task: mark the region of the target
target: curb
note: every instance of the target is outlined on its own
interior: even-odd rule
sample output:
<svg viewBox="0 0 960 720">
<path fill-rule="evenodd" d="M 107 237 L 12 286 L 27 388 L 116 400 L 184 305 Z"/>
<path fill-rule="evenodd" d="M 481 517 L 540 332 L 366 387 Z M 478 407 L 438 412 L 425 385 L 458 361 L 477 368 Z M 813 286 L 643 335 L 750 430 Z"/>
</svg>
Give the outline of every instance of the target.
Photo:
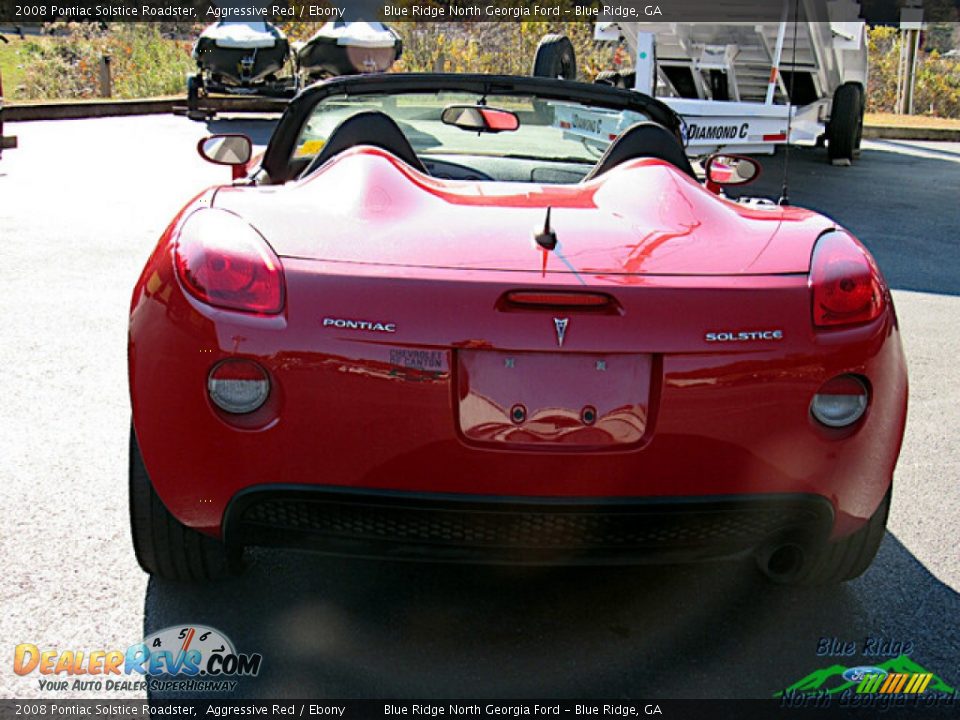
<svg viewBox="0 0 960 720">
<path fill-rule="evenodd" d="M 865 125 L 863 129 L 863 138 L 872 139 L 935 141 L 941 141 L 956 142 L 960 141 L 960 129 L 893 126 L 875 126 Z"/>
<path fill-rule="evenodd" d="M 73 101 L 15 104 L 5 104 L 3 110 L 4 121 L 9 122 L 78 119 L 174 113 L 175 109 L 185 108 L 186 101 L 183 96 L 160 98 L 106 101 Z M 245 97 L 211 97 L 202 99 L 201 108 L 218 112 L 280 113 L 285 109 L 288 101 L 267 98 Z"/>
</svg>

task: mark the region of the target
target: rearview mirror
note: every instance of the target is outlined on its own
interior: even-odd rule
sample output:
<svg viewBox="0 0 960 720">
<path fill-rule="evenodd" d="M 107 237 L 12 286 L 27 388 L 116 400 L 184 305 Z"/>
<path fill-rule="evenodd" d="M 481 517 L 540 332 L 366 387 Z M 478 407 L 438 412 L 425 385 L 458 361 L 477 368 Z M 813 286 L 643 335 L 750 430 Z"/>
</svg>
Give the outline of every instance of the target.
<svg viewBox="0 0 960 720">
<path fill-rule="evenodd" d="M 199 154 L 207 161 L 215 164 L 232 166 L 234 179 L 243 176 L 246 170 L 246 166 L 252 157 L 253 145 L 251 140 L 248 136 L 241 134 L 220 134 L 206 137 L 200 140 L 197 147 Z"/>
<path fill-rule="evenodd" d="M 481 133 L 494 133 L 516 131 L 520 125 L 519 119 L 516 113 L 501 109 L 478 105 L 451 105 L 444 108 L 441 119 L 444 124 L 454 126 L 463 130 Z"/>
<path fill-rule="evenodd" d="M 709 157 L 704 165 L 708 187 L 712 185 L 717 186 L 730 186 L 743 185 L 752 182 L 760 175 L 761 167 L 758 162 L 745 156 L 725 154 L 714 154 Z"/>
</svg>

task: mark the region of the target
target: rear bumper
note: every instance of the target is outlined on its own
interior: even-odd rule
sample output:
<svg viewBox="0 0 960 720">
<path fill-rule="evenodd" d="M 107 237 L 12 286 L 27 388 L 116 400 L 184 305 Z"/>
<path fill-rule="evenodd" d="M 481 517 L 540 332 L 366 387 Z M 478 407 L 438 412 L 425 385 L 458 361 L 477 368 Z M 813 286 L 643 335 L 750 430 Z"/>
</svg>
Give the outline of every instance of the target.
<svg viewBox="0 0 960 720">
<path fill-rule="evenodd" d="M 345 490 L 341 488 L 287 485 L 250 488 L 236 495 L 225 515 L 224 538 L 228 544 L 297 547 L 338 555 L 476 563 L 539 564 L 633 564 L 649 562 L 693 561 L 735 556 L 787 541 L 813 546 L 827 541 L 834 520 L 832 504 L 820 496 L 801 494 L 695 498 L 597 498 L 567 499 L 481 496 Z"/>
<path fill-rule="evenodd" d="M 259 317 L 209 308 L 185 296 L 173 274 L 168 245 L 161 243 L 143 274 L 132 304 L 129 353 L 132 412 L 139 445 L 156 492 L 179 522 L 211 536 L 231 535 L 237 499 L 268 486 L 280 492 L 295 486 L 377 496 L 487 498 L 496 504 L 513 497 L 554 504 L 695 503 L 714 498 L 820 497 L 833 506 L 831 540 L 847 536 L 862 527 L 888 492 L 904 428 L 908 385 L 893 311 L 869 325 L 814 334 L 809 327 L 810 298 L 805 276 L 697 280 L 701 285 L 731 283 L 734 287 L 684 287 L 685 280 L 644 278 L 641 286 L 616 291 L 623 315 L 577 315 L 563 346 L 559 348 L 552 315 L 492 310 L 504 292 L 538 282 L 494 273 L 462 282 L 309 274 L 306 261 L 284 261 L 289 303 L 283 315 Z M 486 398 L 488 408 L 509 411 L 513 402 L 575 409 L 577 391 L 604 416 L 619 409 L 581 370 L 582 359 L 613 358 L 609 365 L 644 356 L 643 391 L 622 401 L 637 432 L 615 448 L 505 447 L 479 432 L 486 416 L 463 414 L 469 400 Z M 227 417 L 212 406 L 205 388 L 210 367 L 228 357 L 245 357 L 259 362 L 271 379 L 271 399 L 250 416 Z M 810 416 L 810 400 L 825 380 L 846 372 L 866 377 L 872 393 L 870 408 L 857 427 L 838 431 L 820 426 Z M 505 351 L 520 359 L 551 353 L 578 372 L 566 379 L 525 375 L 514 394 L 509 383 L 484 382 L 470 356 Z M 743 343 L 705 344 L 702 330 L 726 307 L 748 328 L 783 327 L 784 338 L 774 345 Z M 399 329 L 385 338 L 323 327 L 323 317 L 387 318 Z M 281 529 L 247 528 L 259 543 Z M 537 397 L 524 397 L 529 385 L 539 388 Z M 656 319 L 671 307 L 670 322 Z"/>
</svg>

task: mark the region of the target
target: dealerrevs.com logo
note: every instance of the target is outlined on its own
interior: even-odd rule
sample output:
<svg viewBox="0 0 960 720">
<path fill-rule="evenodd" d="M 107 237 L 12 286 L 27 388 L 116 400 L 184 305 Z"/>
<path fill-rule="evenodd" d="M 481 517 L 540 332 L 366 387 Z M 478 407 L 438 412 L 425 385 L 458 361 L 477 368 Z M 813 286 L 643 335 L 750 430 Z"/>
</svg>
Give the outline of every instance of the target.
<svg viewBox="0 0 960 720">
<path fill-rule="evenodd" d="M 262 662 L 262 654 L 238 653 L 228 637 L 216 629 L 199 625 L 183 625 L 166 628 L 123 650 L 115 649 L 71 650 L 43 649 L 29 642 L 16 645 L 14 656 L 14 673 L 23 676 L 38 674 L 39 689 L 48 692 L 87 690 L 100 692 L 141 690 L 164 691 L 232 691 L 237 687 L 238 678 L 258 676 Z"/>
</svg>

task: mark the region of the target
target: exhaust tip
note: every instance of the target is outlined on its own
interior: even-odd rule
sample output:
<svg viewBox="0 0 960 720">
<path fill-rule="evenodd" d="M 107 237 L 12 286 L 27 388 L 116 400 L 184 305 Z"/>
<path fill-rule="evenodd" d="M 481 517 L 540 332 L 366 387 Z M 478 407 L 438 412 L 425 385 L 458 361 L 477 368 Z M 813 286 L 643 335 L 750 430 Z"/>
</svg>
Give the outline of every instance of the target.
<svg viewBox="0 0 960 720">
<path fill-rule="evenodd" d="M 806 559 L 806 553 L 803 547 L 797 543 L 785 543 L 769 547 L 760 558 L 760 568 L 770 580 L 780 583 L 788 583 L 796 579 L 804 567 Z"/>
</svg>

